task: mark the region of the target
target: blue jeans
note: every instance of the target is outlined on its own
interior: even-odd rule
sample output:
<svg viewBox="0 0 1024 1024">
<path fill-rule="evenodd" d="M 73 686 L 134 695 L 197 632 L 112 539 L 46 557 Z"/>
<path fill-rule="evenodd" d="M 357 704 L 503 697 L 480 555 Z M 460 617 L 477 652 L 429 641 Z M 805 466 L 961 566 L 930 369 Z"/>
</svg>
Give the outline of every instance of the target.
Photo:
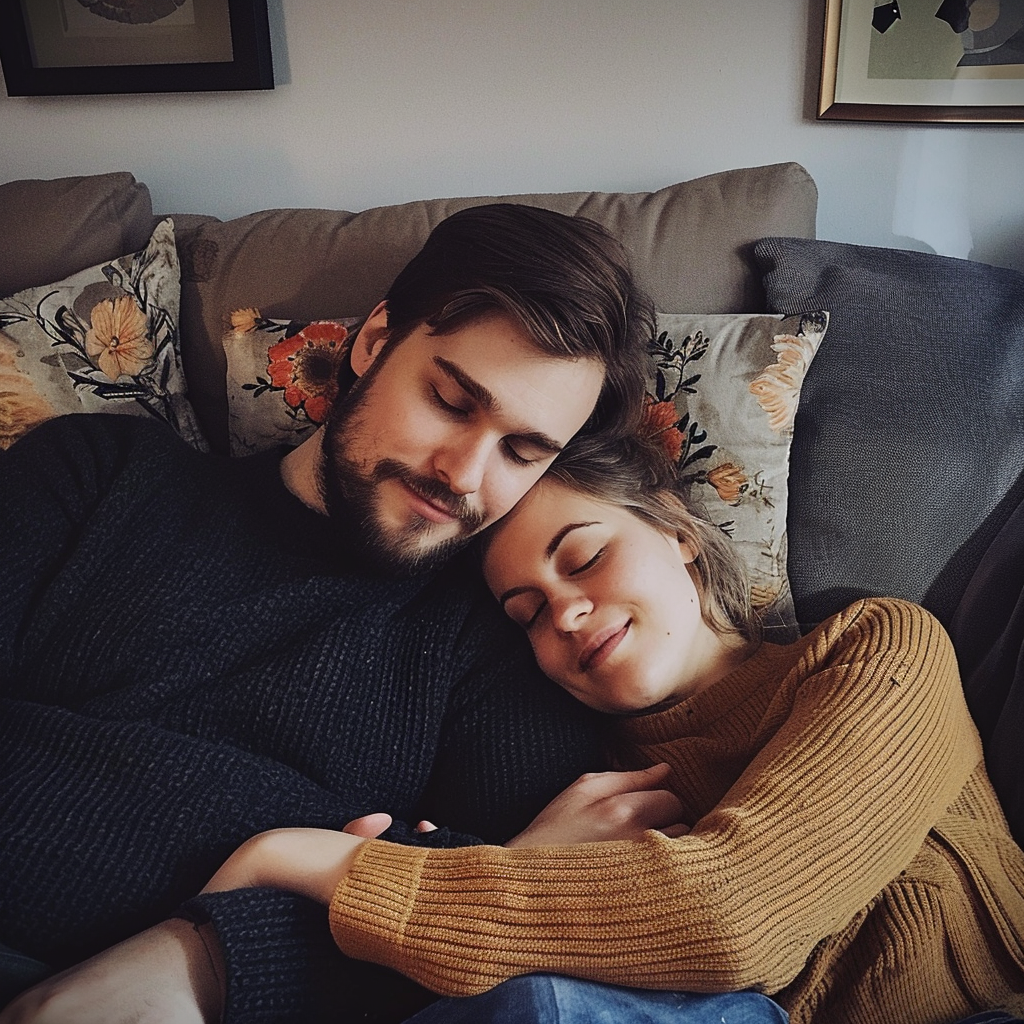
<svg viewBox="0 0 1024 1024">
<path fill-rule="evenodd" d="M 443 999 L 410 1018 L 408 1024 L 580 1024 L 719 1024 L 723 1020 L 731 1024 L 788 1024 L 788 1015 L 776 1004 L 765 996 L 750 992 L 704 995 L 625 988 L 547 974 L 535 974 L 514 978 L 477 997 Z"/>
<path fill-rule="evenodd" d="M 0 1010 L 20 993 L 53 973 L 49 967 L 0 943 Z"/>
<path fill-rule="evenodd" d="M 1024 1024 L 1020 1018 L 1010 1015 L 1001 1011 L 986 1011 L 961 1020 L 958 1024 Z"/>
</svg>

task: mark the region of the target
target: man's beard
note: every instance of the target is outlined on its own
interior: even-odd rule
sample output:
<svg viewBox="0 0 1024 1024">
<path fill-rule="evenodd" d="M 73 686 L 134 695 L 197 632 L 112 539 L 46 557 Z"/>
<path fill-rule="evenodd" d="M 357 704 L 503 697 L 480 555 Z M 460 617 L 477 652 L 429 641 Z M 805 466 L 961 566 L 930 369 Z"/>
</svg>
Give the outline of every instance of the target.
<svg viewBox="0 0 1024 1024">
<path fill-rule="evenodd" d="M 361 424 L 359 414 L 381 362 L 379 358 L 346 394 L 336 400 L 325 424 L 322 454 L 318 467 L 318 481 L 328 515 L 357 557 L 372 569 L 394 575 L 412 575 L 436 569 L 469 543 L 471 538 L 485 523 L 485 514 L 471 506 L 465 496 L 456 495 L 438 479 L 419 475 L 402 463 L 391 458 L 380 459 L 366 475 L 358 462 L 348 454 L 349 443 Z M 442 508 L 457 519 L 461 528 L 459 534 L 432 545 L 422 545 L 423 537 L 439 525 L 413 514 L 406 525 L 393 531 L 382 524 L 379 503 L 379 486 L 388 479 L 398 480 L 415 493 Z"/>
</svg>

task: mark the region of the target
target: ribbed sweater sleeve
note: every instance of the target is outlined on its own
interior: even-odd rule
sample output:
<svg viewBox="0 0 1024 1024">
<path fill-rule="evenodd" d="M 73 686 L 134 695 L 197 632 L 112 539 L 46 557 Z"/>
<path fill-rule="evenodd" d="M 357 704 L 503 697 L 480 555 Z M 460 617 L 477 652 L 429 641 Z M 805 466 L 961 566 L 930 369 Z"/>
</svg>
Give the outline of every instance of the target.
<svg viewBox="0 0 1024 1024">
<path fill-rule="evenodd" d="M 929 831 L 981 760 L 980 744 L 965 707 L 952 648 L 941 626 L 924 610 L 902 601 L 861 601 L 791 647 L 764 646 L 754 657 L 715 686 L 665 713 L 627 721 L 623 729 L 642 761 L 669 760 L 683 804 L 700 808 L 691 833 L 671 840 L 652 830 L 639 841 L 534 849 L 407 850 L 379 841 L 367 843 L 329 908 L 332 931 L 343 952 L 399 969 L 438 993 L 472 995 L 517 974 L 544 970 L 611 983 L 701 992 L 755 988 L 774 994 L 795 979 L 818 943 L 842 929 L 915 857 Z"/>
</svg>

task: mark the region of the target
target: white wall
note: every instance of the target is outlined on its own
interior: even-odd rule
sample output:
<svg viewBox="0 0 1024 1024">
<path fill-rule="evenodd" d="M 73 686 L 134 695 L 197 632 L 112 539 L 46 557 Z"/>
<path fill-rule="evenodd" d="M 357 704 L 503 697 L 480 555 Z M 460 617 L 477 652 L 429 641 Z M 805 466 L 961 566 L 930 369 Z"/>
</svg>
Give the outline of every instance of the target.
<svg viewBox="0 0 1024 1024">
<path fill-rule="evenodd" d="M 757 4 L 703 0 L 348 0 L 330 5 L 312 0 L 270 0 L 277 86 L 272 92 L 138 96 L 0 99 L 0 180 L 129 169 L 150 186 L 157 212 L 207 212 L 224 218 L 274 206 L 319 206 L 351 209 L 438 196 L 572 190 L 647 190 L 717 170 L 787 160 L 803 162 L 820 186 L 819 238 L 931 250 L 1024 269 L 1024 127 L 874 125 L 814 121 L 824 0 L 758 0 Z"/>
</svg>

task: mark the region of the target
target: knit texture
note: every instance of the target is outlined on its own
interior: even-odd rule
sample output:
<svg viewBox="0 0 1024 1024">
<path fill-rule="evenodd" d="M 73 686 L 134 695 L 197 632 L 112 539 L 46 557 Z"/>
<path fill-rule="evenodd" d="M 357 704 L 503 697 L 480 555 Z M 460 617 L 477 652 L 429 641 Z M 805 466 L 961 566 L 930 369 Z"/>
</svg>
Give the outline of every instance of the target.
<svg viewBox="0 0 1024 1024">
<path fill-rule="evenodd" d="M 278 453 L 231 461 L 193 452 L 162 426 L 128 417 L 76 416 L 42 425 L 0 458 L 0 942 L 61 967 L 157 922 L 199 891 L 222 861 L 246 838 L 267 828 L 294 825 L 340 828 L 354 816 L 384 809 L 398 821 L 388 838 L 431 845 L 502 841 L 522 828 L 560 788 L 599 763 L 592 721 L 537 673 L 526 645 L 503 619 L 468 559 L 432 576 L 390 582 L 359 573 L 329 519 L 306 508 L 281 485 Z M 342 964 L 323 917 L 298 898 L 254 890 L 204 896 L 193 903 L 211 917 L 226 951 L 229 977 L 228 1021 L 311 1020 L 323 995 L 311 981 L 311 963 Z M 422 817 L 448 827 L 422 837 L 406 824 Z"/>
<path fill-rule="evenodd" d="M 653 830 L 637 841 L 536 849 L 408 850 L 379 840 L 365 844 L 330 906 L 333 935 L 347 953 L 397 968 L 441 994 L 479 993 L 510 976 L 543 970 L 625 985 L 703 993 L 752 988 L 775 996 L 797 1024 L 943 1024 L 995 1006 L 1024 1010 L 1024 853 L 1013 843 L 983 768 L 980 743 L 966 708 L 951 645 L 940 624 L 919 606 L 892 600 L 860 601 L 790 647 L 765 644 L 753 658 L 714 686 L 667 711 L 621 722 L 622 766 L 637 767 L 667 761 L 690 833 L 672 840 Z"/>
</svg>

